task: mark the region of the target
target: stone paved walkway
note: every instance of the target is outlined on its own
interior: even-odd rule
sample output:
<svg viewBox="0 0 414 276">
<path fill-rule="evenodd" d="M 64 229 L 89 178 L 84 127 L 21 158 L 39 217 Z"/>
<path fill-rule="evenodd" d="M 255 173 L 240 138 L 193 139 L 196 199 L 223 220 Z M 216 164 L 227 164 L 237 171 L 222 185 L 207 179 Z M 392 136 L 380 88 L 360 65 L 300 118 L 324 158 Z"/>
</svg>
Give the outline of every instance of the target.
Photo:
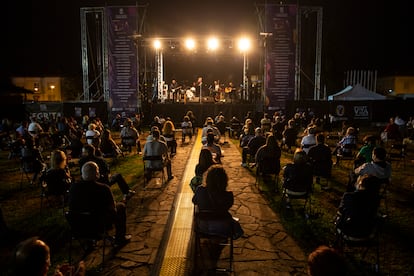
<svg viewBox="0 0 414 276">
<path fill-rule="evenodd" d="M 234 192 L 235 198 L 235 203 L 231 209 L 233 216 L 238 217 L 244 230 L 244 236 L 235 241 L 234 264 L 235 275 L 306 275 L 306 256 L 296 243 L 285 231 L 277 214 L 272 210 L 254 185 L 255 180 L 248 170 L 241 167 L 241 156 L 236 146 L 230 142 L 222 147 L 224 154 L 223 162 L 230 179 L 228 189 Z M 164 187 L 143 189 L 142 179 L 134 186 L 138 193 L 128 201 L 127 210 L 128 214 L 127 221 L 128 232 L 133 236 L 131 241 L 112 256 L 106 259 L 102 275 L 155 275 L 161 261 L 158 256 L 163 256 L 159 250 L 165 250 L 170 214 L 175 206 L 175 196 L 180 187 L 185 167 L 191 151 L 191 145 L 178 146 L 177 153 L 173 160 L 173 173 L 175 177 Z M 100 262 L 100 255 L 92 254 L 86 260 L 90 263 Z"/>
</svg>

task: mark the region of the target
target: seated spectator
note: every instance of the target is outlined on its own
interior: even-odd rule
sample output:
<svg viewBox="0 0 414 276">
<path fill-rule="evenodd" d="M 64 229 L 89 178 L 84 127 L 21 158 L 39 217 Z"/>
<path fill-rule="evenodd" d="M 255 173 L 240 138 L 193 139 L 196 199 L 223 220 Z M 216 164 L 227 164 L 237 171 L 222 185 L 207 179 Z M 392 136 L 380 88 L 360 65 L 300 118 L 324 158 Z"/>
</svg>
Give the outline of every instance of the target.
<svg viewBox="0 0 414 276">
<path fill-rule="evenodd" d="M 363 164 L 364 163 L 371 162 L 372 160 L 372 152 L 373 150 L 376 146 L 376 137 L 372 135 L 368 135 L 363 138 L 364 145 L 361 148 L 357 154 L 355 159 L 354 166 L 355 168 Z"/>
<path fill-rule="evenodd" d="M 88 125 L 88 129 L 85 134 L 87 144 L 92 145 L 96 148 L 99 149 L 100 143 L 100 138 L 101 134 L 97 129 L 97 125 L 93 123 L 92 123 Z"/>
<path fill-rule="evenodd" d="M 111 125 L 111 129 L 114 131 L 120 131 L 122 122 L 122 120 L 121 116 L 118 112 L 115 116 L 115 117 L 112 121 Z"/>
<path fill-rule="evenodd" d="M 284 168 L 283 176 L 284 180 L 283 182 L 283 186 L 286 190 L 287 194 L 298 196 L 305 195 L 312 191 L 313 177 L 312 168 L 307 162 L 307 156 L 305 152 L 301 150 L 296 150 L 293 157 L 293 163 L 287 164 Z"/>
<path fill-rule="evenodd" d="M 236 116 L 233 116 L 231 120 L 230 121 L 229 137 L 234 137 L 232 138 L 238 137 L 241 133 L 241 124 L 239 120 Z"/>
<path fill-rule="evenodd" d="M 247 145 L 248 151 L 248 153 L 251 157 L 253 163 L 257 162 L 254 159 L 256 155 L 258 149 L 266 143 L 266 139 L 264 136 L 261 128 L 257 127 L 255 130 L 255 136 L 252 138 L 250 140 Z M 243 168 L 244 167 L 246 166 L 242 164 Z"/>
<path fill-rule="evenodd" d="M 223 137 L 225 142 L 226 131 L 227 123 L 225 121 L 225 117 L 223 115 L 219 115 L 221 116 L 218 116 L 218 119 L 216 123 L 216 126 L 219 131 L 220 135 L 220 137 Z"/>
<path fill-rule="evenodd" d="M 171 161 L 169 157 L 167 144 L 161 141 L 160 140 L 160 133 L 158 129 L 154 129 L 152 132 L 152 140 L 146 142 L 144 146 L 144 150 L 143 155 L 144 158 L 148 156 L 162 156 L 163 160 L 146 160 L 145 163 L 146 168 L 150 169 L 154 168 L 159 169 L 165 166 L 167 169 L 168 180 L 174 179 L 173 178 L 171 165 Z M 151 180 L 151 170 L 144 172 L 146 179 Z"/>
<path fill-rule="evenodd" d="M 250 140 L 254 137 L 254 131 L 251 132 L 250 133 L 248 128 L 245 128 L 244 130 L 244 134 L 240 136 L 240 146 L 242 149 L 242 164 L 240 164 L 244 167 L 247 167 L 247 157 L 249 153 L 248 142 L 249 144 Z"/>
<path fill-rule="evenodd" d="M 274 124 L 272 126 L 272 132 L 274 136 L 275 136 L 278 141 L 282 141 L 283 137 L 283 132 L 285 128 L 285 123 L 282 118 L 281 116 L 277 116 L 276 115 Z"/>
<path fill-rule="evenodd" d="M 69 195 L 69 210 L 76 212 L 90 212 L 91 214 L 103 219 L 109 225 L 115 225 L 115 244 L 121 245 L 127 242 L 131 239 L 131 235 L 126 235 L 126 207 L 124 202 L 117 202 L 116 204 L 109 186 L 98 182 L 98 178 L 100 174 L 98 164 L 92 161 L 88 161 L 81 166 L 81 181 L 72 184 Z"/>
<path fill-rule="evenodd" d="M 291 120 L 289 120 L 287 125 L 285 129 L 282 134 L 283 136 L 283 143 L 286 147 L 288 151 L 289 152 L 290 152 L 292 147 L 296 147 L 297 146 L 298 132 L 297 128 L 295 126 L 295 122 L 292 118 Z"/>
<path fill-rule="evenodd" d="M 132 121 L 129 119 L 125 119 L 125 124 L 120 133 L 122 146 L 125 147 L 131 154 L 133 148 L 137 147 L 137 153 L 141 155 L 141 146 L 140 144 L 138 131 L 134 128 Z"/>
<path fill-rule="evenodd" d="M 72 178 L 69 169 L 67 165 L 67 159 L 66 155 L 63 151 L 59 150 L 55 150 L 51 153 L 50 164 L 50 168 L 42 175 L 41 180 L 47 184 L 47 194 L 49 195 L 60 196 L 64 195 L 69 189 L 72 182 Z"/>
<path fill-rule="evenodd" d="M 191 141 L 193 133 L 193 126 L 191 121 L 190 120 L 189 116 L 184 116 L 183 122 L 181 123 L 182 133 L 182 144 L 184 144 L 186 136 L 188 136 L 190 141 Z"/>
<path fill-rule="evenodd" d="M 357 183 L 357 179 L 359 176 L 368 175 L 377 177 L 379 179 L 384 180 L 384 182 L 391 182 L 391 177 L 392 169 L 391 164 L 386 161 L 386 149 L 379 147 L 375 147 L 372 153 L 372 161 L 367 163 L 362 164 L 362 165 L 355 169 L 353 173 L 351 173 L 350 178 L 348 185 L 347 191 L 354 191 L 356 187 L 354 183 Z"/>
<path fill-rule="evenodd" d="M 36 181 L 39 175 L 47 166 L 40 151 L 39 151 L 38 147 L 35 146 L 34 138 L 30 138 L 22 141 L 23 143 L 21 150 L 22 165 L 25 171 L 29 173 L 33 173 L 32 179 L 31 182 L 32 186 Z"/>
<path fill-rule="evenodd" d="M 162 130 L 163 136 L 164 136 L 169 150 L 172 157 L 176 155 L 177 141 L 176 143 L 175 134 L 175 128 L 173 123 L 171 120 L 167 120 L 164 124 L 164 126 Z"/>
<path fill-rule="evenodd" d="M 339 252 L 334 249 L 324 245 L 321 245 L 308 255 L 308 276 L 329 276 L 333 275 L 338 276 L 343 276 L 347 275 L 347 266 L 344 258 Z"/>
<path fill-rule="evenodd" d="M 28 132 L 30 136 L 34 139 L 34 144 L 36 147 L 39 146 L 39 140 L 40 136 L 44 131 L 42 127 L 38 122 L 36 118 L 37 117 L 33 117 L 32 116 L 31 121 L 28 126 Z"/>
<path fill-rule="evenodd" d="M 108 129 L 104 129 L 103 134 L 102 132 L 102 137 L 100 145 L 100 150 L 104 158 L 105 157 L 116 157 L 119 155 L 123 155 L 122 151 L 113 139 L 111 133 L 112 132 Z"/>
<path fill-rule="evenodd" d="M 387 142 L 389 140 L 393 140 L 398 141 L 402 140 L 402 135 L 400 131 L 399 127 L 395 122 L 393 117 L 392 116 L 389 120 L 389 122 L 386 126 L 383 132 L 386 135 L 383 135 L 383 142 Z"/>
<path fill-rule="evenodd" d="M 70 156 L 73 158 L 78 158 L 80 157 L 82 152 L 83 144 L 81 140 L 83 133 L 82 135 L 82 130 L 78 130 L 76 131 L 70 131 L 69 134 L 69 144 L 66 148 L 67 151 L 70 151 Z"/>
<path fill-rule="evenodd" d="M 268 114 L 266 113 L 264 113 L 263 117 L 260 121 L 262 132 L 263 133 L 265 134 L 266 133 L 270 131 L 271 127 L 271 119 L 270 119 Z"/>
<path fill-rule="evenodd" d="M 95 155 L 95 149 L 92 145 L 88 145 L 88 144 L 83 147 L 82 152 L 82 156 L 79 160 L 79 167 L 82 168 L 85 163 L 91 161 L 97 164 L 99 168 L 99 172 L 100 174 L 98 180 L 101 183 L 111 186 L 117 182 L 119 188 L 123 194 L 124 201 L 131 197 L 136 192 L 129 189 L 129 187 L 122 175 L 118 173 L 111 175 L 109 166 L 105 160 L 101 157 Z"/>
<path fill-rule="evenodd" d="M 325 144 L 325 137 L 323 133 L 316 134 L 317 145 L 313 146 L 309 148 L 308 157 L 313 169 L 313 175 L 317 176 L 316 183 L 320 183 L 319 177 L 323 177 L 328 178 L 331 176 L 332 164 L 332 160 L 331 151 L 328 145 Z"/>
<path fill-rule="evenodd" d="M 226 190 L 228 185 L 228 177 L 224 169 L 221 165 L 213 165 L 206 171 L 205 181 L 205 185 L 198 186 L 192 199 L 192 202 L 196 205 L 200 211 L 210 211 L 215 213 L 219 216 L 226 216 L 232 219 L 229 209 L 231 208 L 234 202 L 234 197 L 232 192 Z M 217 225 L 213 231 L 216 233 L 221 233 L 226 236 L 232 230 L 227 228 L 223 228 L 223 225 Z M 241 237 L 243 233 L 243 231 L 239 223 L 233 220 L 234 229 L 236 238 Z M 206 227 L 206 229 L 201 229 L 205 232 L 212 232 L 211 225 L 207 229 L 207 225 L 199 225 L 201 228 Z"/>
<path fill-rule="evenodd" d="M 376 222 L 379 203 L 379 198 L 377 186 L 378 185 L 377 178 L 369 175 L 364 175 L 357 180 L 357 189 L 354 191 L 344 193 L 338 209 L 338 215 L 336 223 L 336 226 L 339 231 L 345 235 L 357 238 L 363 238 L 367 237 L 371 234 Z"/>
<path fill-rule="evenodd" d="M 214 139 L 215 143 L 219 143 L 220 139 L 220 132 L 216 126 L 214 126 L 214 122 L 212 118 L 211 117 L 207 117 L 205 124 L 205 125 L 202 130 L 202 136 L 201 140 L 203 144 L 205 144 L 207 140 L 207 134 L 208 132 L 212 132 L 214 135 Z"/>
<path fill-rule="evenodd" d="M 257 164 L 258 164 L 257 169 L 261 171 L 262 173 L 267 174 L 265 173 L 274 174 L 278 174 L 280 170 L 280 164 L 281 150 L 279 146 L 275 136 L 269 135 L 266 140 L 266 144 L 260 147 L 257 151 L 255 159 Z"/>
<path fill-rule="evenodd" d="M 355 149 L 357 144 L 356 134 L 356 130 L 352 127 L 348 127 L 345 136 L 338 142 L 337 146 L 333 152 L 333 154 L 337 156 L 337 160 L 336 163 L 340 162 L 339 161 L 339 157 L 338 155 L 346 156 L 348 157 L 352 156 L 353 149 Z"/>
<path fill-rule="evenodd" d="M 192 179 L 190 183 L 190 186 L 194 193 L 198 186 L 202 184 L 203 176 L 203 175 L 207 170 L 208 168 L 216 163 L 213 159 L 213 157 L 209 149 L 201 149 L 199 156 L 199 161 L 195 168 L 195 175 Z"/>
<path fill-rule="evenodd" d="M 316 128 L 317 127 L 312 126 L 311 127 L 307 129 L 307 135 L 304 136 L 301 141 L 301 147 L 303 151 L 307 154 L 308 154 L 309 150 L 309 148 L 317 144 L 315 136 Z"/>
<path fill-rule="evenodd" d="M 43 276 L 49 275 L 48 271 L 51 265 L 50 256 L 50 249 L 48 245 L 37 237 L 32 237 L 19 243 L 15 248 L 12 261 L 12 270 L 11 275 L 16 276 L 26 275 Z M 54 276 L 61 276 L 65 275 L 82 276 L 86 275 L 86 270 L 84 262 L 82 260 L 76 270 L 74 266 L 65 265 L 57 266 Z"/>
<path fill-rule="evenodd" d="M 212 153 L 213 159 L 216 163 L 221 163 L 221 159 L 222 155 L 221 147 L 215 142 L 215 137 L 214 133 L 208 133 L 206 142 L 202 148 L 205 149 L 207 149 Z"/>
</svg>

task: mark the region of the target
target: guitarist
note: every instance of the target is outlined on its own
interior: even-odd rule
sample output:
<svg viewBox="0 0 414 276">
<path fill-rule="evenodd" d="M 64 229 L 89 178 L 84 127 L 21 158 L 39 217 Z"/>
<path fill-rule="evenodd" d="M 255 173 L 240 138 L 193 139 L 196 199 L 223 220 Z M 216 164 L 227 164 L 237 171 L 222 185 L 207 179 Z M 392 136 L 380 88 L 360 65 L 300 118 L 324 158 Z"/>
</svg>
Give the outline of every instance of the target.
<svg viewBox="0 0 414 276">
<path fill-rule="evenodd" d="M 236 89 L 233 84 L 232 82 L 229 82 L 227 86 L 225 88 L 225 100 L 228 101 L 232 100 L 234 97 Z"/>
<path fill-rule="evenodd" d="M 172 94 L 172 98 L 174 103 L 177 102 L 179 102 L 181 97 L 180 91 L 181 87 L 176 80 L 177 79 L 172 79 L 169 87 L 170 89 L 170 94 Z"/>
</svg>

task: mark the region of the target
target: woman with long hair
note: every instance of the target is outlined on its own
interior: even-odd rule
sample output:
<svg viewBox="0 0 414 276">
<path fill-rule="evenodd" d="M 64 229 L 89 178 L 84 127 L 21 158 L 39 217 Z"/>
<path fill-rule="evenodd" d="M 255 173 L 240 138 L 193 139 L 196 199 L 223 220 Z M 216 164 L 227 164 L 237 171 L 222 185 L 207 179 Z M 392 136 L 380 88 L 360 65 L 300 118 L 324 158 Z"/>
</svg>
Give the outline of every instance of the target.
<svg viewBox="0 0 414 276">
<path fill-rule="evenodd" d="M 174 156 L 176 153 L 177 143 L 175 137 L 175 128 L 173 123 L 169 118 L 164 124 L 163 128 L 162 129 L 163 136 L 164 136 L 167 143 L 168 149 L 170 150 L 171 156 Z"/>
</svg>

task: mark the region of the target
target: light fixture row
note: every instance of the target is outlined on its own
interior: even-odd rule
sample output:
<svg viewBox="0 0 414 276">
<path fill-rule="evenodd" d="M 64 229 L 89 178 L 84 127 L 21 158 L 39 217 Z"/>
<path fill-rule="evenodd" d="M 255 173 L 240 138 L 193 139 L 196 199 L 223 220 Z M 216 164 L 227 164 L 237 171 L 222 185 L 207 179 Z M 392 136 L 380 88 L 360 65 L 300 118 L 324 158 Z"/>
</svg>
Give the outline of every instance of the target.
<svg viewBox="0 0 414 276">
<path fill-rule="evenodd" d="M 218 50 L 221 46 L 221 42 L 218 38 L 214 37 L 212 37 L 206 40 L 206 46 L 207 50 L 212 51 Z M 251 46 L 251 42 L 249 38 L 245 37 L 243 37 L 239 39 L 237 44 L 240 51 L 245 52 L 249 50 Z M 195 50 L 198 45 L 197 44 L 197 40 L 196 40 L 192 38 L 189 38 L 185 39 L 183 44 L 185 48 L 191 51 L 191 50 Z M 161 39 L 154 39 L 152 44 L 155 49 L 159 50 L 163 48 L 164 46 Z M 175 44 L 173 47 L 170 44 L 170 48 L 175 48 Z"/>
</svg>

